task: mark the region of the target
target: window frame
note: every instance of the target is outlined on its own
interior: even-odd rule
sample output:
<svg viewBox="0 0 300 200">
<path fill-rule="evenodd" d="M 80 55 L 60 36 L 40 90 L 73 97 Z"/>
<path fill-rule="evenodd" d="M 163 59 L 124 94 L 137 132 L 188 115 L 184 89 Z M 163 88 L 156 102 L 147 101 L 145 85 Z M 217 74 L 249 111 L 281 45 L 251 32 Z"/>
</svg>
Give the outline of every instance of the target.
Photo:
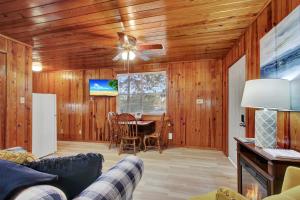
<svg viewBox="0 0 300 200">
<path fill-rule="evenodd" d="M 129 73 L 129 76 L 132 76 L 136 74 L 140 75 L 151 74 L 164 74 L 165 76 L 165 85 L 166 85 L 165 89 L 165 93 L 159 92 L 161 93 L 143 93 L 145 92 L 134 94 L 137 95 L 141 95 L 142 101 L 142 109 L 141 113 L 144 115 L 159 116 L 163 113 L 167 113 L 168 109 L 168 74 L 166 70 L 161 70 L 163 71 L 144 72 L 137 72 Z M 165 107 L 165 111 L 162 112 L 152 113 L 143 112 L 143 103 L 144 105 L 143 99 L 145 94 L 165 94 L 166 100 Z M 125 95 L 130 96 L 130 94 L 126 93 L 120 93 L 120 91 L 119 91 L 116 102 L 116 109 L 117 113 L 120 113 L 119 96 L 120 95 Z M 118 82 L 118 88 L 120 88 L 119 85 L 119 81 L 118 76 L 123 75 L 128 76 L 128 73 L 119 73 L 116 75 Z M 128 85 L 130 88 L 130 78 L 129 81 Z M 132 113 L 130 114 L 134 114 L 136 113 Z"/>
</svg>

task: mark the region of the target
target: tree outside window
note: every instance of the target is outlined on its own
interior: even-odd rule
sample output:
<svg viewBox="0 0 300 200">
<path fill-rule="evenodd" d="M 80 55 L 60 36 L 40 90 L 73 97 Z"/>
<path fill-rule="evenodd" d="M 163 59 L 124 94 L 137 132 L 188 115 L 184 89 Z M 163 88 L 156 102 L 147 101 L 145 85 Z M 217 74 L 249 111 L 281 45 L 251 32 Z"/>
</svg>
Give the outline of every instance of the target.
<svg viewBox="0 0 300 200">
<path fill-rule="evenodd" d="M 145 114 L 160 114 L 166 111 L 166 94 L 167 90 L 166 83 L 166 72 L 162 72 L 138 73 L 125 74 L 121 74 L 117 75 L 118 81 L 119 95 L 117 101 L 117 108 L 118 112 L 123 113 L 123 112 L 134 113 L 139 112 Z"/>
</svg>

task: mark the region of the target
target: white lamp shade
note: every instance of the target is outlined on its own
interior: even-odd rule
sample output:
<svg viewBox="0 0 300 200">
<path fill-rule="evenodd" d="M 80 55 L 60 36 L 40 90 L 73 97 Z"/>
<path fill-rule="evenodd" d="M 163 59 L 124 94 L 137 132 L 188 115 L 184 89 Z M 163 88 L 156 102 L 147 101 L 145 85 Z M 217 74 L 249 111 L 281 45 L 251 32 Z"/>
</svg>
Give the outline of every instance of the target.
<svg viewBox="0 0 300 200">
<path fill-rule="evenodd" d="M 241 105 L 242 107 L 257 108 L 263 108 L 277 110 L 291 110 L 290 89 L 290 84 L 288 80 L 278 79 L 257 79 L 255 80 L 250 80 L 246 82 L 244 91 Z"/>
</svg>

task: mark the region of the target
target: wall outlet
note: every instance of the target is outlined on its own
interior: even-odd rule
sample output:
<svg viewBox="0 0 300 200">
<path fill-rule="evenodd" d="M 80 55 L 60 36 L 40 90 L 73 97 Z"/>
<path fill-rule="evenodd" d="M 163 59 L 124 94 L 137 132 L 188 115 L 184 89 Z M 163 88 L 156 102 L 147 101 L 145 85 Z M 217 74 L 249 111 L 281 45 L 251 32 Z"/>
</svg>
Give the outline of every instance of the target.
<svg viewBox="0 0 300 200">
<path fill-rule="evenodd" d="M 20 97 L 20 104 L 25 104 L 25 97 Z"/>
<path fill-rule="evenodd" d="M 79 135 L 82 135 L 82 131 L 80 129 L 79 131 Z"/>
<path fill-rule="evenodd" d="M 63 132 L 63 129 L 60 129 L 60 133 L 63 134 L 64 130 Z"/>
<path fill-rule="evenodd" d="M 196 104 L 203 104 L 204 103 L 204 99 L 200 99 L 200 98 L 196 100 Z"/>
<path fill-rule="evenodd" d="M 168 139 L 171 140 L 173 139 L 173 133 L 168 133 Z"/>
</svg>

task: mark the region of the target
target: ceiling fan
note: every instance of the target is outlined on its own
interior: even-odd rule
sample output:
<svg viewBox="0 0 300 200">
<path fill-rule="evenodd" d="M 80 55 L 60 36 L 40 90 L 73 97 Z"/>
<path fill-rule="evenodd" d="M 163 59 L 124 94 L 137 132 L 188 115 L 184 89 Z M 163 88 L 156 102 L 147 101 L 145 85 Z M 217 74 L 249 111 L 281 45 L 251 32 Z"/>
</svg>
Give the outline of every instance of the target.
<svg viewBox="0 0 300 200">
<path fill-rule="evenodd" d="M 129 61 L 130 60 L 134 60 L 136 56 L 145 61 L 149 61 L 150 59 L 149 57 L 144 54 L 143 55 L 143 51 L 150 50 L 163 49 L 163 48 L 162 44 L 137 44 L 137 39 L 134 37 L 130 35 L 128 35 L 123 32 L 118 32 L 118 35 L 120 44 L 119 49 L 121 50 L 118 54 L 118 55 L 113 58 L 113 61 L 117 61 L 120 60 L 120 59 Z"/>
</svg>

